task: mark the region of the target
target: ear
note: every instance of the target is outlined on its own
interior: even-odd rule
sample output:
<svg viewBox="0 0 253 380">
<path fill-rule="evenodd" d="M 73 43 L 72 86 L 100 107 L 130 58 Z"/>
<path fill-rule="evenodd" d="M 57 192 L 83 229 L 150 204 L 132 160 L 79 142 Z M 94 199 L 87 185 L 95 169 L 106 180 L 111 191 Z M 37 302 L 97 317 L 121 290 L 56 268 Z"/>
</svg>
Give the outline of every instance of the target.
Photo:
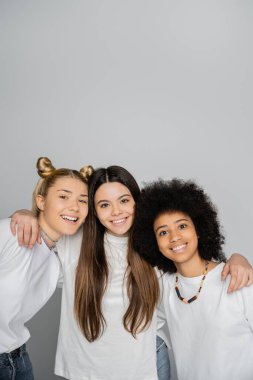
<svg viewBox="0 0 253 380">
<path fill-rule="evenodd" d="M 40 211 L 44 211 L 45 199 L 42 195 L 37 195 L 36 198 L 36 202 L 37 206 Z"/>
</svg>

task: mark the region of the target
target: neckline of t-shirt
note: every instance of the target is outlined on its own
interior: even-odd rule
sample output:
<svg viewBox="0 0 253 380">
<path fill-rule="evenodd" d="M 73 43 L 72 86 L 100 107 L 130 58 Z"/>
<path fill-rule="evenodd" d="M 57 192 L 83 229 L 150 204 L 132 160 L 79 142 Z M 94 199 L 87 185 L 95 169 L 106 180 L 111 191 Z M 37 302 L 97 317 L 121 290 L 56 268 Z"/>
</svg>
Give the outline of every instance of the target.
<svg viewBox="0 0 253 380">
<path fill-rule="evenodd" d="M 222 263 L 218 263 L 218 265 L 209 271 L 208 272 L 206 275 L 206 277 L 205 282 L 206 282 L 212 278 L 212 277 L 217 275 L 217 272 L 221 272 L 223 268 L 224 264 L 223 261 Z M 180 274 L 180 273 L 178 274 L 179 280 L 180 280 L 186 283 L 196 283 L 200 281 L 202 279 L 203 275 L 203 274 L 199 276 L 193 277 L 186 277 Z"/>
<path fill-rule="evenodd" d="M 104 236 L 104 239 L 107 244 L 111 244 L 115 246 L 120 246 L 118 247 L 126 246 L 128 243 L 128 236 L 116 236 L 109 233 L 107 231 Z"/>
</svg>

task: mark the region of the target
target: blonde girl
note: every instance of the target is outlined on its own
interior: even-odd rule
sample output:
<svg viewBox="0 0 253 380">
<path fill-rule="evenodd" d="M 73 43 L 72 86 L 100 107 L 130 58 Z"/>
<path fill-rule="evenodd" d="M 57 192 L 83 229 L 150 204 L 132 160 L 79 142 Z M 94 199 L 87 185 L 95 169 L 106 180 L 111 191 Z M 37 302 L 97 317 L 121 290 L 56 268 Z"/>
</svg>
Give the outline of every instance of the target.
<svg viewBox="0 0 253 380">
<path fill-rule="evenodd" d="M 43 244 L 35 244 L 32 250 L 19 246 L 17 238 L 10 233 L 10 219 L 0 220 L 0 297 L 1 301 L 0 314 L 0 380 L 33 380 L 32 368 L 25 345 L 30 336 L 25 324 L 47 301 L 55 290 L 60 273 L 60 264 L 55 250 L 57 241 L 63 234 L 70 235 L 75 234 L 86 218 L 88 210 L 88 196 L 87 179 L 92 170 L 91 167 L 83 168 L 79 171 L 67 169 L 55 169 L 48 158 L 44 157 L 38 159 L 37 163 L 38 175 L 43 178 L 38 182 L 33 194 L 33 211 L 37 216 Z"/>
</svg>

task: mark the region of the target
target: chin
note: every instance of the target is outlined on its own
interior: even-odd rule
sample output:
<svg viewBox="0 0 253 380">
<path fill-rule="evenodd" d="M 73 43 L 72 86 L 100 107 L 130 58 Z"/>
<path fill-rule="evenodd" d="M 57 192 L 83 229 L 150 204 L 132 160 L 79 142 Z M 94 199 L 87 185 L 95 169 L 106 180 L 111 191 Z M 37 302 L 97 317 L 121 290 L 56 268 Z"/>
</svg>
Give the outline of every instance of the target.
<svg viewBox="0 0 253 380">
<path fill-rule="evenodd" d="M 67 227 L 63 233 L 65 235 L 72 235 L 76 233 L 80 227 L 81 226 L 74 226 L 71 228 L 69 227 L 68 229 Z"/>
</svg>

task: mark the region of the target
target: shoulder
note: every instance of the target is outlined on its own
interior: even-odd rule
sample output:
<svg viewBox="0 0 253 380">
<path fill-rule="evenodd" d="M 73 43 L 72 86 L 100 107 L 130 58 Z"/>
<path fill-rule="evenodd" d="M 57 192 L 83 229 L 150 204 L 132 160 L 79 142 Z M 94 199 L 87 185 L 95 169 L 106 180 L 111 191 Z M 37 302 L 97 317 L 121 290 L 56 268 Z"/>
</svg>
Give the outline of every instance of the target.
<svg viewBox="0 0 253 380">
<path fill-rule="evenodd" d="M 228 275 L 224 281 L 222 281 L 221 276 L 221 274 L 225 264 L 222 262 L 220 263 L 219 263 L 207 273 L 205 282 L 209 284 L 209 286 L 213 286 L 215 288 L 220 289 L 218 288 L 223 289 L 223 291 L 227 292 L 227 288 L 228 289 L 231 277 L 230 274 Z"/>
<path fill-rule="evenodd" d="M 160 287 L 161 295 L 161 299 L 167 298 L 169 295 L 171 291 L 174 287 L 175 279 L 175 274 L 168 273 L 164 273 L 161 271 L 157 271 L 158 274 L 159 272 L 158 278 Z"/>
<path fill-rule="evenodd" d="M 7 245 L 16 243 L 17 244 L 18 244 L 16 236 L 13 236 L 10 228 L 10 219 L 8 218 L 4 219 L 1 219 L 0 222 L 0 250 L 2 251 L 6 246 Z"/>
<path fill-rule="evenodd" d="M 12 235 L 11 231 L 10 226 L 11 219 L 10 218 L 6 218 L 4 219 L 0 219 L 0 230 L 1 236 L 3 232 L 7 232 L 8 234 L 8 231 L 10 235 Z"/>
<path fill-rule="evenodd" d="M 28 247 L 21 246 L 19 245 L 17 237 L 13 235 L 10 229 L 10 219 L 4 219 L 0 220 L 0 255 L 2 260 L 5 259 L 3 258 L 8 259 L 16 257 L 24 257 L 22 254 L 27 253 L 30 257 L 35 250 L 36 250 L 37 244 L 36 242 L 35 246 L 31 249 L 26 248 Z"/>
<path fill-rule="evenodd" d="M 225 263 L 221 263 L 210 271 L 207 276 L 207 280 L 213 291 L 218 293 L 223 292 L 223 300 L 226 300 L 227 304 L 233 306 L 238 307 L 242 310 L 247 304 L 253 310 L 253 286 L 245 287 L 231 293 L 227 293 L 231 278 L 230 273 L 223 282 L 221 279 L 221 274 L 224 264 Z"/>
<path fill-rule="evenodd" d="M 173 281 L 175 278 L 175 273 L 166 273 L 160 272 L 160 279 L 164 285 L 166 284 L 170 285 L 169 284 L 173 283 Z"/>
</svg>

